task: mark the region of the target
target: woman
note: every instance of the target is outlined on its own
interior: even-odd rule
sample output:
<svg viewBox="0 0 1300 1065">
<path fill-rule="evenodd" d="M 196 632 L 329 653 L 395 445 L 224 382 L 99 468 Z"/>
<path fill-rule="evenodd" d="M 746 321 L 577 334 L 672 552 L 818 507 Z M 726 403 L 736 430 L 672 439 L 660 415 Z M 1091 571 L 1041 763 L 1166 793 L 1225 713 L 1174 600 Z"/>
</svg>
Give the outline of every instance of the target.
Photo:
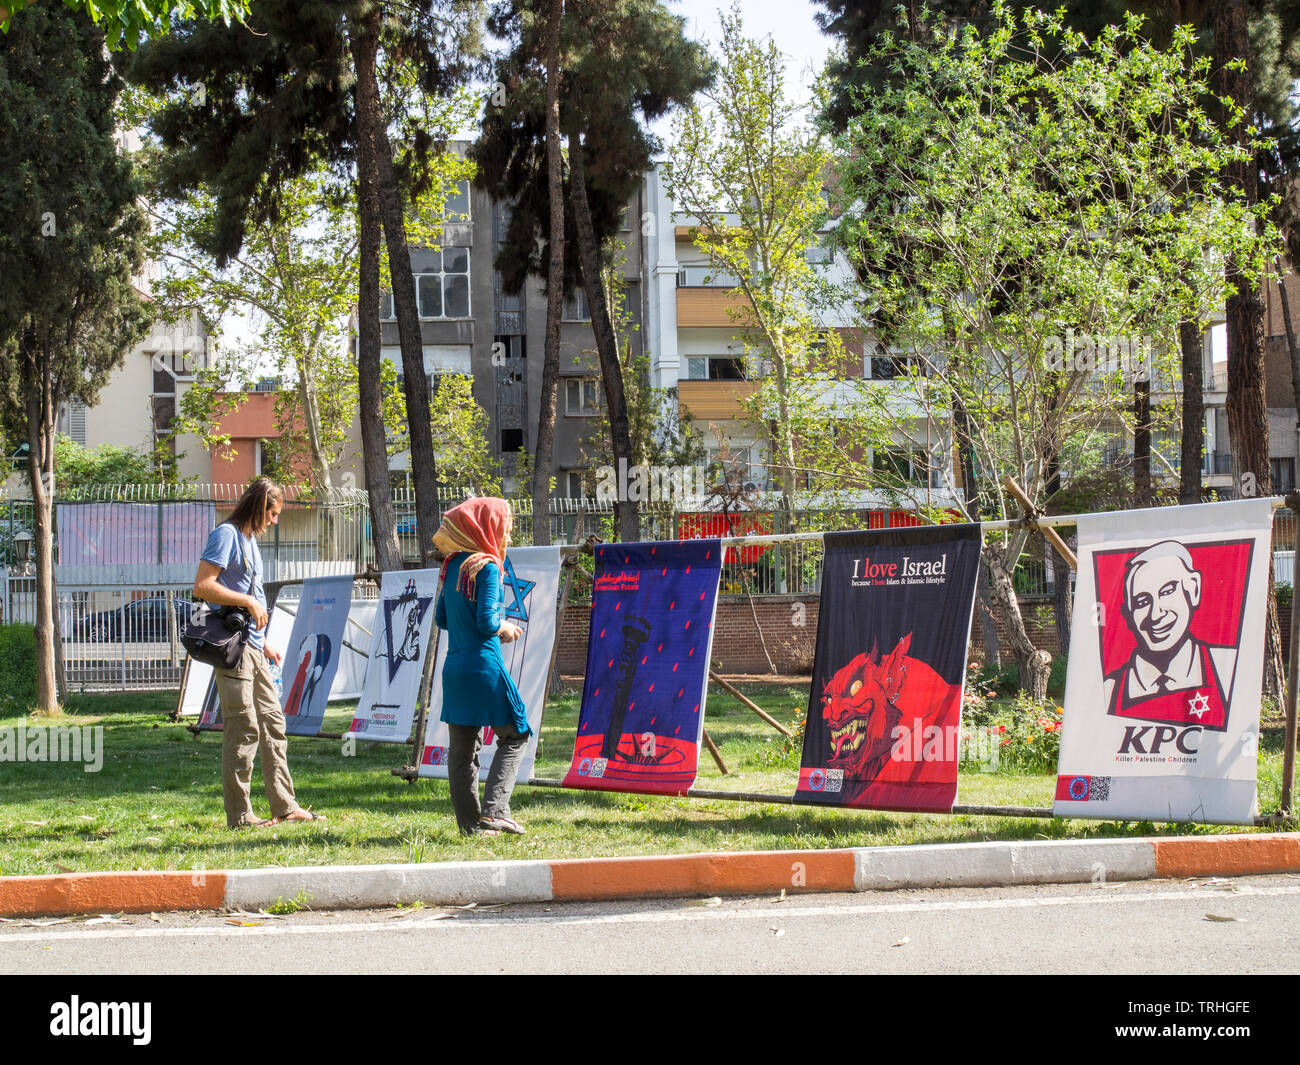
<svg viewBox="0 0 1300 1065">
<path fill-rule="evenodd" d="M 222 766 L 223 797 L 228 826 L 235 829 L 268 826 L 284 821 L 310 821 L 323 819 L 299 806 L 287 765 L 285 722 L 269 663 L 281 663 L 281 652 L 265 644 L 265 631 L 269 619 L 262 579 L 263 565 L 256 538 L 277 523 L 283 504 L 283 492 L 272 480 L 259 476 L 244 493 L 229 518 L 210 534 L 199 564 L 192 594 L 208 603 L 245 609 L 252 619 L 243 655 L 237 669 L 215 671 L 223 721 Z M 250 800 L 250 784 L 254 754 L 261 747 L 262 771 L 273 818 L 261 819 L 253 812 Z"/>
<path fill-rule="evenodd" d="M 445 557 L 435 619 L 438 627 L 448 630 L 448 650 L 442 674 L 442 719 L 449 728 L 449 782 L 453 811 L 462 835 L 523 834 L 524 828 L 510 816 L 509 802 L 520 761 L 524 755 L 530 730 L 523 701 L 504 663 L 499 644 L 519 639 L 523 629 L 502 618 L 502 574 L 512 521 L 511 509 L 503 498 L 472 498 L 447 512 L 434 539 L 434 545 Z M 486 782 L 482 810 L 478 798 L 479 754 L 485 725 L 495 729 L 497 750 Z"/>
</svg>

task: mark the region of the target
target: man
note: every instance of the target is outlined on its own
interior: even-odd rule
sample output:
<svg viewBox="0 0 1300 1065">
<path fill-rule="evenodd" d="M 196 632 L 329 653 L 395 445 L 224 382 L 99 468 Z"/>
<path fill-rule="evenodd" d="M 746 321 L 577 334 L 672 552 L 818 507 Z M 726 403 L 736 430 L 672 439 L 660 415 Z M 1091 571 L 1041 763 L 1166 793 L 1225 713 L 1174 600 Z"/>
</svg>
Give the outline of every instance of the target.
<svg viewBox="0 0 1300 1065">
<path fill-rule="evenodd" d="M 1136 554 L 1126 565 L 1124 581 L 1124 616 L 1138 643 L 1128 661 L 1105 677 L 1105 696 L 1109 714 L 1157 721 L 1196 724 L 1215 730 L 1225 727 L 1228 698 L 1235 666 L 1236 648 L 1210 646 L 1191 634 L 1191 621 L 1202 600 L 1203 581 L 1187 549 L 1175 541 L 1162 541 Z"/>
</svg>

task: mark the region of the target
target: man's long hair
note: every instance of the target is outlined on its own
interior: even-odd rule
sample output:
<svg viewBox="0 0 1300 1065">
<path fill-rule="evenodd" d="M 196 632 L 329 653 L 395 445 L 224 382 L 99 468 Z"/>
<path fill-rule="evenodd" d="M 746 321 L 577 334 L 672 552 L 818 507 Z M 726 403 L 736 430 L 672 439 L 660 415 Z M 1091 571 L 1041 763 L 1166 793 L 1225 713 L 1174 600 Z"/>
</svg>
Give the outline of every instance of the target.
<svg viewBox="0 0 1300 1065">
<path fill-rule="evenodd" d="M 284 490 L 268 477 L 260 476 L 253 481 L 245 491 L 226 521 L 247 535 L 254 535 L 265 528 L 270 510 L 274 503 L 284 504 Z"/>
</svg>

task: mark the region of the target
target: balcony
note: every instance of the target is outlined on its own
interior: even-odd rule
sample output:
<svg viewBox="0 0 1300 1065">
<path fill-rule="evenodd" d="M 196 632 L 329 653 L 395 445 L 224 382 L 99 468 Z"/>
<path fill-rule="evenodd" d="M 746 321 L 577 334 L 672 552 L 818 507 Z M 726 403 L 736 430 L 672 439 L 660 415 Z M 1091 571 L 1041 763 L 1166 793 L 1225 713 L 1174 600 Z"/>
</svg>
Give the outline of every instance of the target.
<svg viewBox="0 0 1300 1065">
<path fill-rule="evenodd" d="M 701 422 L 742 418 L 747 416 L 741 402 L 753 395 L 761 385 L 758 381 L 710 381 L 680 380 L 678 384 L 679 409 Z"/>
<path fill-rule="evenodd" d="M 716 286 L 700 286 L 696 287 L 678 287 L 676 291 L 677 328 L 704 327 L 734 328 L 738 326 L 747 328 L 753 326 L 752 309 L 746 297 L 736 289 Z"/>
</svg>

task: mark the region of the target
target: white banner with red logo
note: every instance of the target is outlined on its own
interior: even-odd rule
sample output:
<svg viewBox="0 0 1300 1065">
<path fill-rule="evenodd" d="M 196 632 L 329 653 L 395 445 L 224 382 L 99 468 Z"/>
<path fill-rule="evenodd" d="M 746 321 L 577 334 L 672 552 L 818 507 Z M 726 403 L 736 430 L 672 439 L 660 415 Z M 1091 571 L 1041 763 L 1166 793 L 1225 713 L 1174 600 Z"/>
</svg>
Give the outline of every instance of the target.
<svg viewBox="0 0 1300 1065">
<path fill-rule="evenodd" d="M 370 655 L 364 686 L 348 735 L 374 741 L 404 743 L 410 735 L 423 672 L 425 656 L 434 622 L 434 609 L 438 587 L 439 569 L 389 571 L 383 574 L 378 607 L 375 612 Z"/>
<path fill-rule="evenodd" d="M 1256 769 L 1273 507 L 1268 499 L 1083 516 L 1078 521 L 1078 568 L 1054 813 L 1061 816 L 1113 819 L 1250 824 L 1256 812 Z"/>
<path fill-rule="evenodd" d="M 526 706 L 531 735 L 515 779 L 526 782 L 532 775 L 554 642 L 561 555 L 558 547 L 523 547 L 508 549 L 502 583 L 502 617 L 524 629 L 520 639 L 501 646 L 502 656 Z M 425 746 L 418 769 L 421 777 L 447 778 L 448 728 L 441 720 L 442 700 L 441 675 L 447 652 L 446 632 L 439 639 L 427 720 Z M 485 728 L 480 756 L 480 779 L 486 779 L 497 749 L 492 728 Z"/>
</svg>

